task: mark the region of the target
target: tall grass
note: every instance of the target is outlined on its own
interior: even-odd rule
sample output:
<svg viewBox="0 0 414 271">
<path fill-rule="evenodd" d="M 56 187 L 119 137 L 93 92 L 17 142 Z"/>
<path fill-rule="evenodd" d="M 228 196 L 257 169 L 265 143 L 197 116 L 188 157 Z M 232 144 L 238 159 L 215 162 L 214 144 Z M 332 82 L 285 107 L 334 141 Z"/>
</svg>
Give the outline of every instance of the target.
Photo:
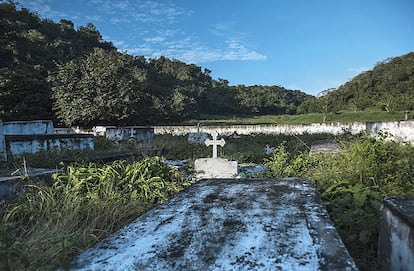
<svg viewBox="0 0 414 271">
<path fill-rule="evenodd" d="M 28 184 L 24 192 L 14 201 L 7 204 L 1 211 L 0 238 L 0 270 L 51 270 L 59 266 L 67 268 L 71 257 L 130 222 L 148 209 L 166 200 L 171 196 L 189 184 L 183 180 L 176 170 L 172 169 L 165 165 L 157 158 L 148 158 L 138 162 L 129 164 L 124 161 L 118 161 L 105 165 L 93 163 L 86 165 L 68 166 L 64 173 L 53 175 L 53 185 L 38 185 Z"/>
<path fill-rule="evenodd" d="M 225 158 L 238 161 L 240 163 L 262 163 L 271 156 L 265 152 L 265 146 L 276 147 L 283 143 L 287 147 L 289 152 L 296 153 L 310 149 L 312 142 L 323 139 L 337 139 L 338 137 L 328 134 L 307 134 L 295 136 L 289 135 L 272 135 L 256 134 L 258 135 L 242 136 L 236 138 L 232 137 L 223 137 L 227 140 L 225 146 L 219 148 L 219 156 Z M 189 159 L 194 160 L 198 158 L 212 156 L 212 148 L 208 147 L 203 144 L 193 144 L 189 143 L 186 136 L 156 135 L 153 144 L 161 149 L 161 154 L 167 159 Z M 343 138 L 343 135 L 338 138 Z"/>
<path fill-rule="evenodd" d="M 414 196 L 414 146 L 399 144 L 386 140 L 386 135 L 378 139 L 363 136 L 362 138 L 352 141 L 341 142 L 342 153 L 333 155 L 324 154 L 309 156 L 307 152 L 291 154 L 281 144 L 266 165 L 269 177 L 308 177 L 314 180 L 331 217 L 345 244 L 361 270 L 378 270 L 377 261 L 377 249 L 379 230 L 379 209 L 384 198 L 388 196 Z"/>
</svg>

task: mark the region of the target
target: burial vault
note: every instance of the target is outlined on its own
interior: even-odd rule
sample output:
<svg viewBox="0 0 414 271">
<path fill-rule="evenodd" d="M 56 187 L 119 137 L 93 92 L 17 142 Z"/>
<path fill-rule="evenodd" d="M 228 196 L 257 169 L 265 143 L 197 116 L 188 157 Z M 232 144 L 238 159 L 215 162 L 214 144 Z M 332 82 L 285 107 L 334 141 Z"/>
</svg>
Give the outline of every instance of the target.
<svg viewBox="0 0 414 271">
<path fill-rule="evenodd" d="M 278 179 L 242 180 L 238 179 L 204 179 L 182 191 L 169 201 L 151 210 L 110 237 L 102 241 L 73 260 L 71 270 L 229 270 L 350 270 L 357 270 L 356 265 L 348 253 L 319 198 L 318 194 L 309 180 L 296 178 Z"/>
</svg>

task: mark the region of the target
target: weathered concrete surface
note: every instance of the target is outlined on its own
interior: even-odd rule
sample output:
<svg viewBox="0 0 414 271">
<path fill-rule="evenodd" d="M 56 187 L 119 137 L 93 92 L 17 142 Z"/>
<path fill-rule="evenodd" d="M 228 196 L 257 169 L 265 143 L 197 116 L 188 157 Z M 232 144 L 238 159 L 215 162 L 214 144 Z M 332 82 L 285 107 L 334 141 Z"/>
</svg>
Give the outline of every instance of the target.
<svg viewBox="0 0 414 271">
<path fill-rule="evenodd" d="M 13 156 L 21 155 L 27 153 L 36 153 L 42 150 L 48 151 L 49 150 L 53 151 L 58 150 L 94 150 L 94 139 L 93 135 L 83 134 L 43 134 L 41 135 L 10 135 L 6 136 L 6 148 L 9 153 Z"/>
<path fill-rule="evenodd" d="M 383 204 L 382 211 L 379 246 L 379 261 L 384 271 L 393 270 L 406 271 L 413 270 L 414 266 L 414 198 L 403 198 L 391 197 L 385 199 Z"/>
<path fill-rule="evenodd" d="M 233 178 L 237 176 L 238 172 L 238 165 L 237 161 L 230 161 L 226 159 L 220 158 L 201 158 L 195 160 L 194 164 L 195 170 L 197 173 L 197 179 L 208 178 Z"/>
<path fill-rule="evenodd" d="M 4 135 L 24 135 L 45 134 L 54 134 L 54 126 L 52 121 L 50 120 L 35 120 L 31 121 L 21 121 L 3 122 Z"/>
<path fill-rule="evenodd" d="M 321 140 L 313 142 L 310 151 L 310 155 L 315 154 L 333 154 L 338 153 L 341 151 L 337 144 L 335 142 L 328 140 Z"/>
<path fill-rule="evenodd" d="M 314 188 L 307 180 L 290 178 L 286 179 L 242 180 L 238 179 L 226 180 L 213 179 L 200 181 L 177 195 L 169 201 L 151 210 L 111 237 L 101 242 L 95 247 L 88 250 L 73 261 L 72 270 L 308 270 L 357 270 L 328 216 Z"/>
<path fill-rule="evenodd" d="M 324 123 L 300 124 L 273 124 L 251 125 L 221 125 L 203 126 L 202 131 L 210 134 L 215 131 L 224 136 L 228 136 L 235 133 L 240 135 L 263 134 L 281 134 L 290 135 L 313 134 L 317 134 L 326 133 L 336 135 L 345 134 L 343 133 L 359 134 L 365 131 L 370 133 L 373 136 L 377 136 L 379 131 L 388 132 L 393 136 L 389 138 L 397 141 L 414 143 L 414 120 L 409 120 L 405 121 L 383 122 L 365 122 L 343 123 Z M 194 126 L 154 126 L 154 134 L 157 135 L 169 134 L 176 135 L 184 135 L 197 132 L 197 128 Z M 404 118 L 403 114 L 400 118 Z"/>
</svg>

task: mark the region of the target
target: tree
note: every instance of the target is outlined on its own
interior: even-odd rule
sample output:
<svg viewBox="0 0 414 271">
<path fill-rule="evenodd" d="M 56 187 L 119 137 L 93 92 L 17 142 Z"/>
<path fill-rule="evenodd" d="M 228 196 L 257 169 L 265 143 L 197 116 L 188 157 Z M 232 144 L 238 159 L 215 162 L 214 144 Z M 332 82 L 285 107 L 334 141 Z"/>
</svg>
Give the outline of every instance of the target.
<svg viewBox="0 0 414 271">
<path fill-rule="evenodd" d="M 108 51 L 100 48 L 95 48 L 93 52 L 83 58 L 73 60 L 67 63 L 59 66 L 57 72 L 49 76 L 49 80 L 52 86 L 54 105 L 58 118 L 64 123 L 69 126 L 75 125 L 88 126 L 99 124 L 126 124 L 130 121 L 137 123 L 145 121 L 146 112 L 151 103 L 150 98 L 145 91 L 145 86 L 146 72 L 135 65 L 135 59 L 131 56 L 126 54 L 122 54 L 112 50 Z"/>
<path fill-rule="evenodd" d="M 325 123 L 327 119 L 328 113 L 332 112 L 332 111 L 334 104 L 333 94 L 332 92 L 336 90 L 331 88 L 323 91 L 320 93 L 319 94 L 318 103 L 322 113 L 323 113 L 323 118 L 322 122 Z"/>
</svg>

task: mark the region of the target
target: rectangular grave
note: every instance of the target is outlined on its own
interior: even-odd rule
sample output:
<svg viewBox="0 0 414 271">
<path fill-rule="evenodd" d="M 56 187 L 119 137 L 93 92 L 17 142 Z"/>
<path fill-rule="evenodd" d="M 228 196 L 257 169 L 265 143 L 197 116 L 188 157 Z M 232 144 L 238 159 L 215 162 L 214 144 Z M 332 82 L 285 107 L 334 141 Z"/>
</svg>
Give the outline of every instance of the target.
<svg viewBox="0 0 414 271">
<path fill-rule="evenodd" d="M 344 246 L 323 205 L 315 189 L 308 180 L 297 178 L 271 179 L 252 180 L 230 179 L 222 180 L 214 179 L 202 180 L 181 192 L 164 204 L 152 209 L 129 225 L 85 252 L 73 261 L 72 270 L 307 270 L 357 270 L 355 263 Z"/>
<path fill-rule="evenodd" d="M 384 200 L 381 210 L 381 219 L 378 258 L 383 271 L 394 271 L 392 270 L 406 271 L 413 270 L 414 266 L 414 198 L 407 198 L 389 197 Z"/>
</svg>

